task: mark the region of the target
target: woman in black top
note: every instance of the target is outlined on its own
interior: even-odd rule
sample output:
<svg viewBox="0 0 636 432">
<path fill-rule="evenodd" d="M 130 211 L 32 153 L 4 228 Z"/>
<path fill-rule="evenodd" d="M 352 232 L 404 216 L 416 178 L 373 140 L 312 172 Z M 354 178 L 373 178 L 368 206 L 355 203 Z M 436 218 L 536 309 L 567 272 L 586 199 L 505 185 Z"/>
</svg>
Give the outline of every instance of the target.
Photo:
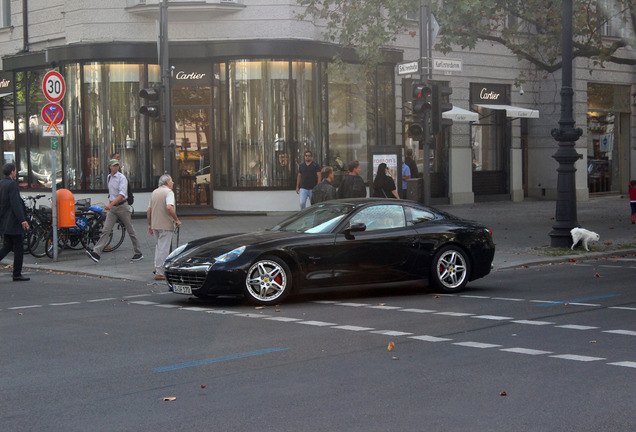
<svg viewBox="0 0 636 432">
<path fill-rule="evenodd" d="M 386 163 L 381 163 L 378 167 L 377 173 L 375 179 L 373 183 L 374 197 L 390 198 L 394 198 L 399 199 L 394 180 L 389 176 L 387 175 L 388 169 Z"/>
</svg>

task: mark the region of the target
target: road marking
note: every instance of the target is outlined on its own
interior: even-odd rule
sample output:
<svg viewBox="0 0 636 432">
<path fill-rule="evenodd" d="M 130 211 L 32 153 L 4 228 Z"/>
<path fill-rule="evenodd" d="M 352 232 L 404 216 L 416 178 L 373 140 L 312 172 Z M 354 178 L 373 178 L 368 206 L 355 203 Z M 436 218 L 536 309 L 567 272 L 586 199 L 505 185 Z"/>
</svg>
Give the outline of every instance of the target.
<svg viewBox="0 0 636 432">
<path fill-rule="evenodd" d="M 491 344 L 485 343 L 473 342 L 467 341 L 469 342 L 461 342 L 453 343 L 453 345 L 456 345 L 469 347 L 480 348 L 480 349 L 491 348 L 499 347 L 502 345 Z"/>
<path fill-rule="evenodd" d="M 287 350 L 290 348 L 269 348 L 271 349 L 266 349 L 243 353 L 235 354 L 191 362 L 181 363 L 169 366 L 159 367 L 152 369 L 153 372 L 159 372 L 159 373 L 172 371 L 185 368 L 198 366 L 207 364 L 211 364 L 225 361 L 261 355 Z"/>
<path fill-rule="evenodd" d="M 401 309 L 401 307 L 394 306 L 376 305 L 374 306 L 369 306 L 369 308 L 373 309 L 390 310 L 394 310 Z"/>
<path fill-rule="evenodd" d="M 636 311 L 636 308 L 630 307 L 609 307 L 609 309 L 613 309 L 626 310 L 631 310 Z"/>
<path fill-rule="evenodd" d="M 624 361 L 620 362 L 606 363 L 609 365 L 621 366 L 625 367 L 636 368 L 636 362 L 627 361 Z"/>
<path fill-rule="evenodd" d="M 180 308 L 180 306 L 179 305 L 165 304 L 157 304 L 154 306 L 158 307 L 167 308 Z"/>
<path fill-rule="evenodd" d="M 436 312 L 433 314 L 440 315 L 458 317 L 462 317 L 475 315 L 470 313 L 449 312 L 448 312 Z"/>
<path fill-rule="evenodd" d="M 371 333 L 384 335 L 389 336 L 405 336 L 412 335 L 413 333 L 397 331 L 387 330 L 375 330 L 370 332 Z"/>
<path fill-rule="evenodd" d="M 539 350 L 523 348 L 515 347 L 517 348 L 504 348 L 499 350 L 502 351 L 515 353 L 531 355 L 535 355 L 552 354 L 552 352 L 548 351 Z"/>
<path fill-rule="evenodd" d="M 513 323 L 523 324 L 532 325 L 552 325 L 556 323 L 552 322 L 542 321 L 532 320 L 514 320 Z"/>
<path fill-rule="evenodd" d="M 68 302 L 64 303 L 51 303 L 48 305 L 53 306 L 64 306 L 69 305 L 80 304 L 80 302 Z"/>
<path fill-rule="evenodd" d="M 623 330 L 617 329 L 619 330 L 609 330 L 603 331 L 604 333 L 619 334 L 623 335 L 636 336 L 636 331 L 624 330 Z"/>
<path fill-rule="evenodd" d="M 570 303 L 570 305 L 584 306 L 593 307 L 599 307 L 602 305 L 598 304 L 580 303 L 576 303 Z"/>
<path fill-rule="evenodd" d="M 115 298 L 101 298 L 103 299 L 99 299 L 87 300 L 87 302 L 96 302 L 109 301 L 118 300 Z"/>
<path fill-rule="evenodd" d="M 209 309 L 199 308 L 202 310 L 208 311 L 211 313 L 225 315 L 232 315 L 238 313 L 234 311 L 220 310 Z"/>
<path fill-rule="evenodd" d="M 345 303 L 338 303 L 336 304 L 340 306 L 357 307 L 364 307 L 371 306 L 368 304 L 358 303 L 354 303 L 348 302 L 350 303 L 343 302 Z"/>
<path fill-rule="evenodd" d="M 549 357 L 568 360 L 579 361 L 588 362 L 593 361 L 606 360 L 605 358 L 595 357 L 576 355 L 568 354 L 565 354 L 561 355 L 552 355 Z"/>
<path fill-rule="evenodd" d="M 491 297 L 487 296 L 469 295 L 460 295 L 460 297 L 466 298 L 483 299 L 488 299 Z"/>
<path fill-rule="evenodd" d="M 539 305 L 540 306 L 546 306 L 563 305 L 567 303 L 570 304 L 574 304 L 574 303 L 586 301 L 599 299 L 615 297 L 620 296 L 620 294 L 606 294 L 608 295 L 603 295 L 590 297 L 567 300 L 553 302 L 549 302 Z"/>
<path fill-rule="evenodd" d="M 277 321 L 284 322 L 288 322 L 301 321 L 301 319 L 286 317 L 268 317 L 267 320 Z"/>
<path fill-rule="evenodd" d="M 341 326 L 337 326 L 331 327 L 335 329 L 340 329 L 354 331 L 366 331 L 373 330 L 373 328 L 356 326 L 350 325 L 345 325 Z"/>
<path fill-rule="evenodd" d="M 561 328 L 577 330 L 585 330 L 598 329 L 599 327 L 588 326 L 578 325 L 557 325 L 556 328 Z"/>
<path fill-rule="evenodd" d="M 209 308 L 197 307 L 183 307 L 185 308 L 181 308 L 181 310 L 192 311 L 196 312 L 205 311 L 211 311 L 213 310 Z"/>
<path fill-rule="evenodd" d="M 433 313 L 437 312 L 435 310 L 419 309 L 414 308 L 411 308 L 407 309 L 403 309 L 400 311 L 404 312 L 423 313 Z"/>
<path fill-rule="evenodd" d="M 127 296 L 124 300 L 131 298 L 147 297 L 152 295 L 154 294 L 138 294 L 140 295 L 135 295 Z"/>
<path fill-rule="evenodd" d="M 491 298 L 494 300 L 511 301 L 522 302 L 527 301 L 524 299 L 514 298 L 496 297 Z"/>
<path fill-rule="evenodd" d="M 436 337 L 432 336 L 424 335 L 420 335 L 422 336 L 410 336 L 409 338 L 425 341 L 430 342 L 438 342 L 451 341 L 452 339 Z"/>
<path fill-rule="evenodd" d="M 511 320 L 514 318 L 512 317 L 501 316 L 487 315 L 480 315 L 476 316 L 472 316 L 471 318 L 481 319 L 494 320 Z"/>
<path fill-rule="evenodd" d="M 299 321 L 296 323 L 314 326 L 324 327 L 327 326 L 334 326 L 338 325 L 336 323 L 332 323 L 319 321 Z"/>
<path fill-rule="evenodd" d="M 156 305 L 159 303 L 147 301 L 130 301 L 129 303 L 142 305 L 146 306 L 147 305 Z"/>
<path fill-rule="evenodd" d="M 251 313 L 247 313 L 241 314 L 239 313 L 234 316 L 239 316 L 251 318 L 268 318 L 272 316 L 270 315 L 264 315 Z"/>
<path fill-rule="evenodd" d="M 6 308 L 9 310 L 16 310 L 34 308 L 39 308 L 43 306 L 41 305 L 27 305 L 29 306 L 24 306 L 14 307 Z"/>
</svg>

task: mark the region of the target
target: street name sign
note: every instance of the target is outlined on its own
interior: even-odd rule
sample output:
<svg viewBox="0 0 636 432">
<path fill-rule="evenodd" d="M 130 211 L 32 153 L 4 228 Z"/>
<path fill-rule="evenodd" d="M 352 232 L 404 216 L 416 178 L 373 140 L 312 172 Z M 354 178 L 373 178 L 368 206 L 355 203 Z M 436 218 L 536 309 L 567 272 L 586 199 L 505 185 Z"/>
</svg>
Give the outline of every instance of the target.
<svg viewBox="0 0 636 432">
<path fill-rule="evenodd" d="M 398 64 L 398 75 L 406 75 L 418 73 L 419 69 L 419 66 L 418 61 L 412 61 L 410 62 L 406 62 Z"/>
<path fill-rule="evenodd" d="M 454 72 L 462 72 L 462 59 L 437 59 L 433 58 L 433 71 Z"/>
</svg>

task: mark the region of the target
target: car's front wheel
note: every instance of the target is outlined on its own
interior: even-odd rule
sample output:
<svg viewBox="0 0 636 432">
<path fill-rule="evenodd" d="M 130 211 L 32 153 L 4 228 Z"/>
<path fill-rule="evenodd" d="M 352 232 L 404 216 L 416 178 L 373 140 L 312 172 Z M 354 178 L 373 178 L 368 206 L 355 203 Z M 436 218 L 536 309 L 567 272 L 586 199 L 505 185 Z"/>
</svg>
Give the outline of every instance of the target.
<svg viewBox="0 0 636 432">
<path fill-rule="evenodd" d="M 432 261 L 430 276 L 431 281 L 434 288 L 446 293 L 452 293 L 460 291 L 465 287 L 468 281 L 469 273 L 469 262 L 464 251 L 460 248 L 456 246 L 446 246 L 439 250 Z"/>
<path fill-rule="evenodd" d="M 287 264 L 280 258 L 273 256 L 266 256 L 257 260 L 248 270 L 245 285 L 246 297 L 250 302 L 262 305 L 272 304 L 281 301 L 289 295 L 292 287 L 292 274 Z"/>
</svg>

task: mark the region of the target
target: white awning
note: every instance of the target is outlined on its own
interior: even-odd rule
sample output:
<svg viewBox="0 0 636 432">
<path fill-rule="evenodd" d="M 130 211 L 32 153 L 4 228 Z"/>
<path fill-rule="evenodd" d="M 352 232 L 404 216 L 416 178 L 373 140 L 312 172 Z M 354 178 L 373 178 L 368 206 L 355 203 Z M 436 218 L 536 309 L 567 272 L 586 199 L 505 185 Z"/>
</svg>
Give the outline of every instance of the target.
<svg viewBox="0 0 636 432">
<path fill-rule="evenodd" d="M 457 107 L 458 106 L 452 106 L 454 107 L 450 110 L 442 113 L 442 117 L 448 119 L 459 122 L 475 122 L 479 120 L 479 116 L 478 113 Z"/>
<path fill-rule="evenodd" d="M 539 118 L 539 111 L 515 106 L 507 105 L 476 104 L 477 106 L 493 110 L 506 110 L 506 116 L 510 118 Z"/>
<path fill-rule="evenodd" d="M 7 96 L 12 95 L 12 92 L 8 92 L 10 93 L 0 93 L 0 98 Z"/>
</svg>

